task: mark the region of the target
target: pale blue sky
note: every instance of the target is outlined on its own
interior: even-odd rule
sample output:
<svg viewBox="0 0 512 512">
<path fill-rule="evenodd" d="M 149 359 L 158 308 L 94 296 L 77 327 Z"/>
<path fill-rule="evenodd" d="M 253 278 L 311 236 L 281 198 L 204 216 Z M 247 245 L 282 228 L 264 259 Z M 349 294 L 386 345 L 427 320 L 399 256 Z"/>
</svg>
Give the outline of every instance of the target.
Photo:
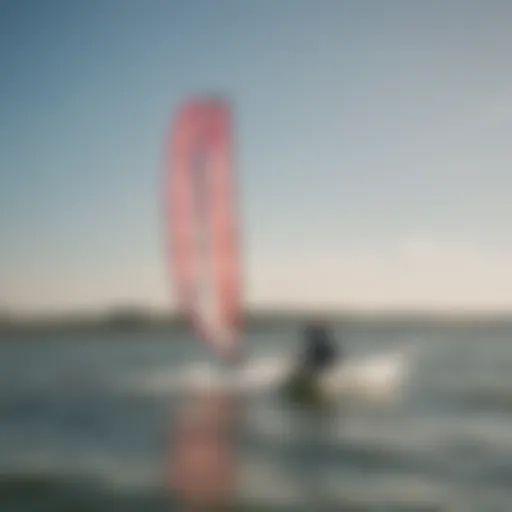
<svg viewBox="0 0 512 512">
<path fill-rule="evenodd" d="M 511 138 L 512 128 L 512 4 L 506 1 L 280 0 L 145 0 L 4 0 L 0 4 L 0 305 L 32 311 L 86 308 L 125 302 L 167 307 L 172 301 L 163 251 L 160 188 L 164 136 L 172 112 L 187 95 L 212 91 L 227 94 L 236 109 L 237 149 L 248 302 L 261 304 L 441 307 L 512 307 L 512 205 Z"/>
</svg>

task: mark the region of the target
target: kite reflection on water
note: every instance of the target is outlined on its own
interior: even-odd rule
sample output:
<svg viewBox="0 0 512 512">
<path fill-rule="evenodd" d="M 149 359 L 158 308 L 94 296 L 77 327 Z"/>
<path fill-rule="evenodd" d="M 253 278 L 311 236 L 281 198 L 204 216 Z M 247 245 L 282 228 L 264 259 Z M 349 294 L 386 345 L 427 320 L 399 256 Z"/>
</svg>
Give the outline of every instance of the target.
<svg viewBox="0 0 512 512">
<path fill-rule="evenodd" d="M 182 510 L 221 509 L 229 508 L 235 500 L 238 454 L 238 437 L 240 422 L 241 404 L 239 398 L 233 391 L 213 390 L 196 391 L 185 397 L 180 405 L 172 427 L 171 444 L 166 476 L 167 485 Z"/>
</svg>

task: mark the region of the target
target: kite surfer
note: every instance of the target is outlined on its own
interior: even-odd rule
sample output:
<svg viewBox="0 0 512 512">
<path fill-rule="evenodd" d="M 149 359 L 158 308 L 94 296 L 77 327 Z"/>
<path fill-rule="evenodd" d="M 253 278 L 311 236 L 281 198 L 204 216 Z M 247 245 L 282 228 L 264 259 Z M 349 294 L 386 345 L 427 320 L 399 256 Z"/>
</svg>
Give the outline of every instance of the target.
<svg viewBox="0 0 512 512">
<path fill-rule="evenodd" d="M 321 322 L 314 322 L 307 324 L 304 330 L 303 343 L 302 349 L 294 369 L 286 385 L 286 391 L 289 398 L 296 402 L 307 404 L 317 404 L 324 401 L 320 386 L 321 377 L 340 360 L 342 354 L 339 350 L 332 334 L 327 326 Z"/>
</svg>

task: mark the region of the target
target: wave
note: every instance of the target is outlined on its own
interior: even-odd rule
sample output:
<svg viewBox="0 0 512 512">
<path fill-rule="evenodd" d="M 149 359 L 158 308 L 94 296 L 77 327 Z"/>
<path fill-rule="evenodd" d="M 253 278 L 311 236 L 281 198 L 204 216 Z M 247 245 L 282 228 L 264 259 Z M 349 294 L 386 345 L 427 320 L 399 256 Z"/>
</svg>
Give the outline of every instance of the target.
<svg viewBox="0 0 512 512">
<path fill-rule="evenodd" d="M 93 510 L 99 512 L 122 512 L 146 510 L 169 510 L 170 498 L 162 489 L 150 488 L 143 489 L 137 488 L 121 488 L 108 486 L 90 476 L 58 473 L 53 471 L 33 471 L 31 472 L 6 472 L 0 473 L 0 509 L 7 511 L 14 510 L 22 512 L 36 510 L 58 512 L 67 512 L 71 510 L 79 512 Z"/>
<path fill-rule="evenodd" d="M 293 367 L 294 362 L 281 356 L 255 358 L 239 370 L 229 374 L 212 364 L 204 363 L 197 363 L 178 370 L 174 367 L 166 367 L 132 379 L 124 385 L 134 392 L 154 395 L 161 394 L 167 395 L 196 387 L 204 389 L 211 389 L 216 387 L 237 389 L 249 394 L 263 393 L 274 390 L 282 384 Z M 337 395 L 365 396 L 371 398 L 389 398 L 396 394 L 404 383 L 410 369 L 410 353 L 403 351 L 396 351 L 388 353 L 349 358 L 329 372 L 324 379 L 323 384 L 328 392 Z"/>
</svg>

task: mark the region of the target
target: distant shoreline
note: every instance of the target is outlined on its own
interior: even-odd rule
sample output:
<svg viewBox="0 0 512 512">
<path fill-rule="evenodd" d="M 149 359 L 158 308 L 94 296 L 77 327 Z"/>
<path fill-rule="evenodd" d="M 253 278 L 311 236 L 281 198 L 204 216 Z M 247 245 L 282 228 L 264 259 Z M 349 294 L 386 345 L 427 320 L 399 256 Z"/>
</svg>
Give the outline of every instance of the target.
<svg viewBox="0 0 512 512">
<path fill-rule="evenodd" d="M 286 323 L 299 325 L 310 319 L 320 318 L 332 323 L 374 323 L 383 325 L 390 324 L 443 324 L 450 323 L 479 324 L 512 323 L 512 311 L 452 311 L 404 310 L 400 311 L 382 310 L 339 310 L 319 312 L 315 311 L 285 309 L 275 311 L 254 310 L 248 311 L 243 315 L 242 324 L 249 329 Z M 20 315 L 0 315 L 0 333 L 63 331 L 117 331 L 124 330 L 137 331 L 152 328 L 187 328 L 186 321 L 176 313 L 165 314 L 139 309 L 120 309 L 100 314 L 76 314 L 36 316 Z"/>
</svg>

